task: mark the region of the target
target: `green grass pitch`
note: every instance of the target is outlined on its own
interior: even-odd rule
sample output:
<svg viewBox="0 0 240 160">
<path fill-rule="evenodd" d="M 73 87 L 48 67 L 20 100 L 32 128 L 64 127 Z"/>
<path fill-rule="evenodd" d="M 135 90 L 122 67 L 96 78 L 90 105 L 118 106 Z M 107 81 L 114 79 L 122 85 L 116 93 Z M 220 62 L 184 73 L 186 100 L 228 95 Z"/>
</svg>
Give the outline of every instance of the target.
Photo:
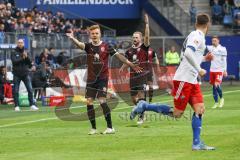
<svg viewBox="0 0 240 160">
<path fill-rule="evenodd" d="M 47 107 L 40 107 L 40 112 L 28 112 L 28 108 L 23 108 L 24 112 L 16 113 L 13 110 L 13 106 L 0 106 L 0 160 L 78 160 L 143 160 L 141 159 L 150 160 L 240 160 L 240 85 L 227 86 L 223 86 L 225 100 L 225 104 L 224 108 L 210 109 L 213 104 L 213 99 L 211 95 L 211 87 L 207 84 L 203 89 L 206 112 L 203 123 L 202 138 L 206 144 L 216 146 L 216 151 L 191 151 L 192 134 L 191 127 L 191 115 L 190 106 L 186 111 L 184 117 L 178 120 L 170 119 L 156 114 L 148 113 L 146 122 L 141 126 L 136 126 L 136 121 L 130 121 L 127 116 L 132 109 L 125 103 L 121 103 L 112 113 L 114 127 L 116 130 L 116 135 L 97 135 L 91 136 L 87 135 L 90 125 L 88 121 L 68 122 L 57 119 L 54 113 L 54 109 Z M 172 97 L 164 95 L 155 97 L 154 102 L 163 101 L 172 104 Z M 103 131 L 106 127 L 104 117 L 97 118 L 97 126 L 99 131 Z M 84 108 L 77 108 L 72 111 L 77 113 L 86 109 Z"/>
</svg>

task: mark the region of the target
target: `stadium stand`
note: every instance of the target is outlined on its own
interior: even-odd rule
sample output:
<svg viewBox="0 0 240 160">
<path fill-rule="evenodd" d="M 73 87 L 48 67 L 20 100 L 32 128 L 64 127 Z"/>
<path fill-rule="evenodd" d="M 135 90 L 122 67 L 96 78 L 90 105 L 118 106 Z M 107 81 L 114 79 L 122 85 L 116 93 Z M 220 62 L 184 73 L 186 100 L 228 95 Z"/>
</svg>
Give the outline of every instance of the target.
<svg viewBox="0 0 240 160">
<path fill-rule="evenodd" d="M 211 15 L 211 8 L 210 4 L 214 3 L 207 0 L 175 0 L 173 4 L 171 5 L 164 5 L 167 7 L 160 7 L 163 6 L 163 0 L 158 1 L 154 0 L 150 1 L 156 6 L 161 14 L 168 19 L 173 25 L 177 27 L 180 32 L 181 30 L 182 35 L 185 35 L 190 32 L 193 28 L 193 27 L 190 23 L 191 17 L 189 11 L 191 2 L 193 1 L 195 5 L 198 14 L 199 13 L 207 13 Z M 211 28 L 209 32 L 210 35 L 231 35 L 235 34 L 233 28 L 232 24 L 230 28 L 227 28 L 221 24 L 217 24 L 219 25 L 215 25 L 211 26 Z M 224 19 L 226 23 L 231 23 L 231 17 L 228 16 Z M 225 1 L 220 1 L 220 5 L 223 5 Z M 232 2 L 230 2 L 230 4 L 235 4 Z M 167 3 L 167 1 L 164 2 Z"/>
<path fill-rule="evenodd" d="M 4 27 L 4 31 L 7 32 L 12 32 L 33 33 L 64 33 L 68 31 L 70 29 L 74 30 L 74 32 L 79 32 L 81 33 L 86 32 L 86 29 L 82 29 L 78 27 L 77 28 L 76 20 L 71 20 L 64 18 L 64 13 L 60 12 L 58 12 L 54 14 L 50 11 L 46 12 L 42 11 L 39 11 L 36 7 L 31 10 L 25 11 L 18 10 L 18 9 L 11 5 L 11 3 L 3 3 L 0 5 L 1 15 L 0 13 L 1 20 L 0 24 L 5 26 Z"/>
</svg>

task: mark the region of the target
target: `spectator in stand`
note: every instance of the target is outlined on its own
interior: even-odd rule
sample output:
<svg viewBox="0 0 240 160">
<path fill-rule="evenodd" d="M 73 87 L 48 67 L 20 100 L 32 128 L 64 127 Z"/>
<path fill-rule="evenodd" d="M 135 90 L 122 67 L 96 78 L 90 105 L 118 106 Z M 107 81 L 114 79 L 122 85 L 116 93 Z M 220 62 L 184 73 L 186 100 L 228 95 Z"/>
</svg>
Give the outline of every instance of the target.
<svg viewBox="0 0 240 160">
<path fill-rule="evenodd" d="M 192 0 L 189 10 L 189 11 L 191 18 L 191 25 L 194 25 L 196 20 L 197 10 L 197 8 L 196 8 L 194 0 Z"/>
<path fill-rule="evenodd" d="M 49 63 L 45 58 L 45 61 L 44 61 L 38 66 L 36 70 L 33 74 L 32 82 L 34 90 L 34 98 L 38 100 L 40 99 L 40 96 L 45 96 L 46 94 L 47 80 L 49 76 L 50 72 L 50 68 Z M 38 93 L 38 98 L 37 96 Z"/>
<path fill-rule="evenodd" d="M 172 46 L 170 50 L 166 53 L 165 61 L 167 65 L 178 65 L 180 63 L 180 59 L 179 55 L 176 51 L 175 46 Z"/>
<path fill-rule="evenodd" d="M 67 64 L 67 68 L 73 70 L 74 68 L 74 61 L 71 59 L 70 59 Z"/>
<path fill-rule="evenodd" d="M 10 101 L 10 103 L 13 102 L 12 95 L 12 88 L 11 81 L 9 81 L 7 74 L 7 68 L 5 66 L 1 66 L 0 69 L 0 104 L 8 104 Z"/>
<path fill-rule="evenodd" d="M 222 6 L 225 2 L 225 0 L 218 0 L 218 4 Z M 210 6 L 213 6 L 214 4 L 214 0 L 210 0 Z M 233 1 L 232 3 L 233 0 L 230 0 L 232 5 Z"/>
<path fill-rule="evenodd" d="M 41 60 L 39 61 L 41 65 L 42 62 L 48 61 L 49 50 L 46 48 L 45 48 L 42 53 L 41 52 L 39 59 Z"/>
<path fill-rule="evenodd" d="M 13 6 L 15 6 L 15 0 L 5 0 L 5 3 L 9 3 Z"/>
<path fill-rule="evenodd" d="M 221 24 L 222 22 L 223 16 L 222 5 L 221 7 L 218 3 L 218 0 L 214 0 L 214 5 L 212 7 L 212 16 L 213 24 Z"/>
<path fill-rule="evenodd" d="M 6 81 L 6 71 L 3 70 L 6 70 L 5 66 L 1 66 L 0 69 L 0 104 L 4 103 L 4 85 Z"/>
<path fill-rule="evenodd" d="M 234 0 L 234 4 L 236 7 L 236 8 L 240 9 L 240 0 Z"/>
<path fill-rule="evenodd" d="M 230 5 L 229 0 L 225 0 L 225 3 L 223 5 L 223 9 L 224 15 L 232 15 L 232 8 L 233 8 L 231 4 Z"/>
<path fill-rule="evenodd" d="M 57 69 L 56 60 L 56 59 L 54 55 L 55 55 L 55 49 L 54 48 L 50 48 L 48 49 L 49 51 L 47 59 L 50 65 L 50 67 L 55 69 L 56 67 Z"/>
<path fill-rule="evenodd" d="M 0 24 L 0 44 L 4 43 L 4 38 L 5 38 L 4 34 L 4 30 L 5 28 L 4 24 Z"/>
<path fill-rule="evenodd" d="M 57 64 L 60 66 L 64 66 L 62 65 L 66 64 L 67 60 L 67 58 L 64 54 L 67 52 L 63 51 L 61 52 L 60 52 L 56 59 L 57 60 Z"/>
<path fill-rule="evenodd" d="M 235 24 L 234 27 L 234 31 L 239 34 L 240 32 L 240 11 L 238 12 L 237 13 L 234 18 L 235 23 L 234 21 Z"/>
<path fill-rule="evenodd" d="M 34 33 L 63 33 L 70 28 L 74 28 L 74 32 L 79 32 L 83 31 L 75 28 L 79 28 L 81 27 L 77 27 L 77 25 L 76 21 L 72 20 L 67 20 L 64 18 L 64 14 L 62 12 L 58 12 L 54 15 L 51 11 L 46 12 L 40 11 L 35 7 L 31 10 L 25 11 L 21 11 L 16 9 L 14 3 L 11 1 L 3 1 L 0 5 L 0 24 L 4 24 L 5 26 L 5 31 L 8 32 L 15 32 Z"/>
</svg>

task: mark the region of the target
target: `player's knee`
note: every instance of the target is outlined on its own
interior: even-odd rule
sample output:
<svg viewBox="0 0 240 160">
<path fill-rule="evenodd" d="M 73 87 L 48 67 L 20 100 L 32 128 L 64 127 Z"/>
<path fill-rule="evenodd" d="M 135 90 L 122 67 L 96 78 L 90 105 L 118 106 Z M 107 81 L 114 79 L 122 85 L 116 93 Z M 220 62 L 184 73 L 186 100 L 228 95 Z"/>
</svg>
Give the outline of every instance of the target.
<svg viewBox="0 0 240 160">
<path fill-rule="evenodd" d="M 183 116 L 183 111 L 182 111 L 175 109 L 173 113 L 173 117 L 176 118 L 181 118 L 182 114 Z"/>
<path fill-rule="evenodd" d="M 134 105 L 137 105 L 137 98 L 134 96 L 130 97 L 132 98 L 132 101 Z"/>
<path fill-rule="evenodd" d="M 106 98 L 100 98 L 98 99 L 100 104 L 106 103 Z"/>
<path fill-rule="evenodd" d="M 205 113 L 205 109 L 204 104 L 200 104 L 202 105 L 194 106 L 194 109 L 195 113 L 199 115 L 203 115 Z"/>
<path fill-rule="evenodd" d="M 145 98 L 144 93 L 143 91 L 139 91 L 136 97 L 136 99 L 144 99 Z"/>
<path fill-rule="evenodd" d="M 221 84 L 219 82 L 215 82 L 214 85 L 216 87 L 217 87 Z"/>
<path fill-rule="evenodd" d="M 205 108 L 203 107 L 199 109 L 197 113 L 196 111 L 197 114 L 202 115 L 205 113 Z"/>
<path fill-rule="evenodd" d="M 93 99 L 91 98 L 87 98 L 87 105 L 93 105 Z"/>
<path fill-rule="evenodd" d="M 181 118 L 183 113 L 173 113 L 173 117 L 176 118 Z"/>
</svg>

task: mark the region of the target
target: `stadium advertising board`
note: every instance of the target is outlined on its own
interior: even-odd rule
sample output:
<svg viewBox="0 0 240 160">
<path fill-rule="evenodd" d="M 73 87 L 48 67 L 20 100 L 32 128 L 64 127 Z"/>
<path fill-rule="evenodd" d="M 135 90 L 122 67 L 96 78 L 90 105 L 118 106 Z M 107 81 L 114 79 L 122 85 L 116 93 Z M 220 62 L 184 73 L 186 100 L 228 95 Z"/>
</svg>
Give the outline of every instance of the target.
<svg viewBox="0 0 240 160">
<path fill-rule="evenodd" d="M 64 12 L 67 18 L 78 18 L 83 17 L 93 19 L 132 19 L 139 18 L 140 16 L 141 9 L 139 0 L 23 0 L 25 1 L 20 0 L 16 0 L 16 6 L 19 8 L 24 10 L 31 9 L 35 6 L 39 9 L 46 11 L 51 11 L 55 13 L 55 12 L 59 11 Z"/>
</svg>

